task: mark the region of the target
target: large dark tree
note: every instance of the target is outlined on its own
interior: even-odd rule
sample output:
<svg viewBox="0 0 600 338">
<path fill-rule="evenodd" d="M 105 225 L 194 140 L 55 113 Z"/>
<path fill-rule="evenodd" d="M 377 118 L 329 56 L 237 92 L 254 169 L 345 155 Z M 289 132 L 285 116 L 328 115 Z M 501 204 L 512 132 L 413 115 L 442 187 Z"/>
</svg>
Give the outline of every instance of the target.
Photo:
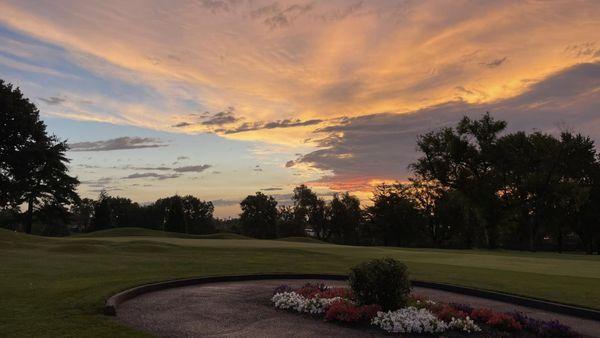
<svg viewBox="0 0 600 338">
<path fill-rule="evenodd" d="M 98 200 L 94 204 L 93 217 L 91 221 L 91 225 L 89 231 L 96 231 L 111 228 L 115 226 L 115 220 L 113 211 L 111 203 L 112 201 L 111 197 L 103 190 L 100 194 Z"/>
<path fill-rule="evenodd" d="M 502 218 L 501 200 L 497 193 L 501 183 L 494 165 L 496 157 L 498 135 L 506 128 L 506 122 L 493 119 L 490 115 L 486 114 L 479 120 L 472 120 L 466 116 L 453 128 L 444 128 L 438 131 L 428 133 L 420 137 L 418 141 L 418 148 L 424 155 L 415 163 L 411 167 L 420 179 L 439 182 L 445 188 L 461 192 L 476 210 L 480 217 L 480 228 L 485 246 L 492 248 L 497 246 L 499 222 Z"/>
<path fill-rule="evenodd" d="M 247 235 L 258 238 L 268 239 L 277 237 L 277 231 L 276 233 L 278 212 L 277 207 L 277 202 L 272 196 L 268 196 L 258 191 L 256 194 L 247 196 L 240 204 L 242 211 L 240 218 L 243 232 Z"/>
<path fill-rule="evenodd" d="M 350 244 L 358 244 L 359 242 L 360 227 L 363 221 L 362 218 L 362 211 L 360 207 L 360 201 L 356 196 L 352 196 L 347 192 L 343 194 L 335 194 L 327 209 L 327 218 L 330 230 L 337 241 Z"/>
<path fill-rule="evenodd" d="M 278 237 L 301 236 L 305 235 L 305 223 L 300 221 L 296 215 L 294 208 L 291 206 L 280 206 L 278 212 L 278 218 L 277 231 Z"/>
<path fill-rule="evenodd" d="M 310 188 L 303 184 L 295 188 L 293 193 L 292 200 L 294 204 L 293 207 L 297 223 L 312 228 L 317 238 L 327 240 L 331 234 L 330 230 L 327 227 L 327 223 L 325 217 L 325 209 L 326 204 L 324 200 L 318 197 Z"/>
<path fill-rule="evenodd" d="M 409 187 L 402 184 L 397 184 L 389 185 L 383 184 L 376 187 L 374 192 L 373 203 L 367 210 L 370 224 L 372 228 L 372 232 L 377 241 L 386 246 L 390 245 L 401 246 L 409 246 L 417 244 L 419 239 L 420 227 L 423 221 L 414 199 L 410 197 Z"/>
<path fill-rule="evenodd" d="M 183 210 L 185 215 L 187 227 L 185 233 L 202 234 L 206 234 L 215 232 L 213 215 L 214 207 L 211 201 L 207 202 L 203 201 L 193 196 L 189 195 L 182 198 Z"/>
<path fill-rule="evenodd" d="M 423 221 L 423 231 L 427 237 L 435 247 L 441 247 L 452 235 L 453 226 L 449 224 L 448 220 L 446 219 L 449 205 L 450 192 L 442 186 L 436 182 L 425 181 L 416 179 L 411 179 L 409 184 L 406 185 L 406 189 L 407 197 L 413 200 L 415 206 L 420 213 Z"/>
<path fill-rule="evenodd" d="M 556 200 L 559 201 L 555 207 L 557 221 L 553 230 L 557 241 L 557 250 L 562 253 L 564 242 L 564 238 L 569 230 L 578 233 L 588 253 L 590 253 L 598 231 L 598 222 L 594 220 L 594 215 L 599 216 L 597 190 L 600 183 L 598 175 L 599 165 L 595 145 L 593 140 L 580 134 L 574 134 L 570 132 L 563 132 L 560 139 L 561 143 L 561 151 L 563 158 L 561 162 L 561 179 L 558 185 Z"/>
<path fill-rule="evenodd" d="M 39 117 L 39 112 L 35 105 L 25 98 L 19 89 L 0 80 L 0 207 L 26 205 L 23 230 L 27 233 L 31 233 L 34 212 L 39 205 L 66 205 L 78 201 L 78 196 L 75 190 L 78 183 L 77 179 L 69 175 L 67 165 L 69 161 L 65 155 L 68 148 L 67 144 L 58 140 L 55 136 L 47 134 L 46 127 Z"/>
<path fill-rule="evenodd" d="M 186 232 L 188 225 L 184 209 L 183 200 L 180 196 L 176 195 L 169 198 L 170 202 L 168 208 L 165 219 L 165 223 L 164 227 L 165 231 L 178 232 Z"/>
<path fill-rule="evenodd" d="M 83 232 L 87 232 L 92 230 L 91 226 L 94 215 L 95 201 L 89 198 L 82 198 L 79 202 L 72 205 L 70 211 L 71 212 L 74 225 L 78 231 Z"/>
</svg>

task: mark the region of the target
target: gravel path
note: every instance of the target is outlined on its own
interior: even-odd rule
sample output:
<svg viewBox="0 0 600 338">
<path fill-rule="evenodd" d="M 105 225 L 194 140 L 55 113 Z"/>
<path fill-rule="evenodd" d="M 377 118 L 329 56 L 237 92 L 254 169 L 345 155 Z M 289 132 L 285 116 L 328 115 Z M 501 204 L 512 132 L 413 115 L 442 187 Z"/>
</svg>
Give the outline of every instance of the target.
<svg viewBox="0 0 600 338">
<path fill-rule="evenodd" d="M 302 337 L 372 337 L 383 336 L 382 332 L 376 329 L 368 330 L 358 329 L 327 323 L 304 316 L 274 309 L 269 300 L 273 289 L 282 284 L 300 286 L 309 280 L 269 280 L 207 284 L 166 290 L 145 294 L 130 300 L 120 305 L 117 312 L 117 320 L 126 325 L 162 337 L 283 337 L 287 336 Z M 593 337 L 600 337 L 600 322 L 562 315 L 516 305 L 448 292 L 422 288 L 414 288 L 413 292 L 422 294 L 433 300 L 470 304 L 475 307 L 487 307 L 499 311 L 521 311 L 532 317 L 542 319 L 556 319 L 572 327 L 582 334 Z M 329 285 L 346 285 L 342 282 L 324 281 Z"/>
</svg>

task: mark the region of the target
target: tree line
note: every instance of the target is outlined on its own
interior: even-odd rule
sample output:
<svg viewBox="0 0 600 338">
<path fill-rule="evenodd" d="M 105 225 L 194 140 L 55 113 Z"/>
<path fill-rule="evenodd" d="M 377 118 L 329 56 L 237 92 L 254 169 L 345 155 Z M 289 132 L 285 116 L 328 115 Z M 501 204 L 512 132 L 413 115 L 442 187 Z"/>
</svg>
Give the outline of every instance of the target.
<svg viewBox="0 0 600 338">
<path fill-rule="evenodd" d="M 600 158 L 592 138 L 569 131 L 554 135 L 542 132 L 506 132 L 506 121 L 499 121 L 487 114 L 476 120 L 465 117 L 452 127 L 447 127 L 424 134 L 416 140 L 420 156 L 410 167 L 411 177 L 405 181 L 379 185 L 374 188 L 372 200 L 366 206 L 348 192 L 335 194 L 326 200 L 304 185 L 294 188 L 291 205 L 279 205 L 274 197 L 259 192 L 242 200 L 240 218 L 225 220 L 213 219 L 213 204 L 191 196 L 171 196 L 143 206 L 126 198 L 110 196 L 103 191 L 97 200 L 81 199 L 75 191 L 79 181 L 68 173 L 67 144 L 47 132 L 38 110 L 18 89 L 0 79 L 0 226 L 31 233 L 35 223 L 40 228 L 37 233 L 48 235 L 67 235 L 70 223 L 80 231 L 94 231 L 113 227 L 134 226 L 185 233 L 200 234 L 226 230 L 258 238 L 272 238 L 310 235 L 325 241 L 357 245 L 420 246 L 447 248 L 501 248 L 557 251 L 581 249 L 588 253 L 600 250 Z"/>
<path fill-rule="evenodd" d="M 72 223 L 77 226 L 77 231 L 84 232 L 89 232 L 119 227 L 139 227 L 165 231 L 192 234 L 206 234 L 215 232 L 213 215 L 214 207 L 212 202 L 203 201 L 191 195 L 183 196 L 176 195 L 165 198 L 161 198 L 152 203 L 141 205 L 127 198 L 110 196 L 103 190 L 97 200 L 86 198 L 82 199 L 80 203 L 75 204 L 71 207 Z"/>
<path fill-rule="evenodd" d="M 465 116 L 455 127 L 447 127 L 421 135 L 416 142 L 421 156 L 410 168 L 412 175 L 407 181 L 380 185 L 375 188 L 371 205 L 361 207 L 359 199 L 347 193 L 337 194 L 329 201 L 320 198 L 303 184 L 294 190 L 293 205 L 277 207 L 275 198 L 259 193 L 247 197 L 241 204 L 242 213 L 239 222 L 240 232 L 259 238 L 299 235 L 307 231 L 321 240 L 350 244 L 397 246 L 423 246 L 447 248 L 500 248 L 538 250 L 554 249 L 560 252 L 566 249 L 582 249 L 589 253 L 600 250 L 600 157 L 591 138 L 565 130 L 557 136 L 541 132 L 526 133 L 521 131 L 506 134 L 506 123 L 486 114 L 476 121 Z"/>
</svg>

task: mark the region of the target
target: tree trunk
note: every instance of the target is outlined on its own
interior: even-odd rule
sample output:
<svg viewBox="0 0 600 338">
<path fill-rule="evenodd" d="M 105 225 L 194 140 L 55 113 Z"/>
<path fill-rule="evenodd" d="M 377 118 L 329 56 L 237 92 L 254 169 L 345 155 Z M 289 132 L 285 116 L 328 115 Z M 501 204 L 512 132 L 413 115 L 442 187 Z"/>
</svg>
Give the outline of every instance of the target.
<svg viewBox="0 0 600 338">
<path fill-rule="evenodd" d="M 559 222 L 558 229 L 557 239 L 558 245 L 558 253 L 562 253 L 563 251 L 563 240 L 562 227 Z"/>
<path fill-rule="evenodd" d="M 529 250 L 533 252 L 535 252 L 535 228 L 536 218 L 534 215 L 529 222 Z"/>
<path fill-rule="evenodd" d="M 490 248 L 490 240 L 488 232 L 487 225 L 484 224 L 482 227 L 483 228 L 483 232 L 484 240 L 486 248 Z"/>
<path fill-rule="evenodd" d="M 30 196 L 28 200 L 28 207 L 25 222 L 25 233 L 30 234 L 31 234 L 32 229 L 33 213 L 33 208 L 34 200 L 33 196 Z"/>
</svg>

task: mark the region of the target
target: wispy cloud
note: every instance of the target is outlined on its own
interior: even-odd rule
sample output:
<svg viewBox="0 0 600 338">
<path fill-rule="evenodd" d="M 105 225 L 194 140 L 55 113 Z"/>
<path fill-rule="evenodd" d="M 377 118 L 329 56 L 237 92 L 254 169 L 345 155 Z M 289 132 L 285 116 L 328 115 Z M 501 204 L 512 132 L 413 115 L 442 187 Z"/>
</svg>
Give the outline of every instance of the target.
<svg viewBox="0 0 600 338">
<path fill-rule="evenodd" d="M 187 122 L 182 122 L 172 125 L 172 127 L 177 128 L 181 128 L 191 126 L 194 124 Z"/>
<path fill-rule="evenodd" d="M 190 172 L 198 172 L 196 173 L 202 172 L 212 167 L 211 165 L 206 164 L 204 165 L 200 165 L 186 166 L 175 168 L 173 168 L 174 171 L 179 173 Z"/>
<path fill-rule="evenodd" d="M 267 122 L 254 122 L 244 123 L 237 127 L 230 129 L 217 129 L 216 132 L 227 134 L 232 134 L 265 129 L 289 128 L 305 126 L 310 126 L 319 124 L 324 121 L 321 119 L 315 119 L 307 120 L 303 121 L 299 119 L 286 119 L 282 120 Z"/>
<path fill-rule="evenodd" d="M 67 100 L 64 98 L 54 96 L 46 98 L 44 98 L 40 97 L 39 99 L 43 102 L 50 105 L 56 105 L 64 103 Z"/>
<path fill-rule="evenodd" d="M 236 122 L 240 120 L 240 118 L 237 118 L 234 114 L 234 109 L 231 107 L 225 111 L 219 112 L 207 118 L 201 122 L 203 125 L 210 126 L 216 125 L 219 126 Z"/>
<path fill-rule="evenodd" d="M 242 198 L 238 199 L 216 199 L 212 200 L 213 205 L 216 206 L 228 206 L 237 205 L 241 203 Z"/>
<path fill-rule="evenodd" d="M 177 178 L 181 175 L 177 174 L 168 174 L 146 173 L 135 173 L 121 178 L 124 179 L 132 179 L 149 178 L 153 178 L 159 180 L 163 180 Z"/>
<path fill-rule="evenodd" d="M 489 68 L 495 68 L 501 66 L 507 59 L 507 57 L 502 57 L 504 58 L 495 59 L 491 61 L 482 63 L 481 64 Z"/>
<path fill-rule="evenodd" d="M 96 141 L 78 142 L 69 144 L 70 150 L 73 151 L 102 151 L 125 150 L 132 149 L 155 148 L 168 146 L 162 140 L 154 138 L 130 137 L 121 137 L 112 139 Z"/>
</svg>

